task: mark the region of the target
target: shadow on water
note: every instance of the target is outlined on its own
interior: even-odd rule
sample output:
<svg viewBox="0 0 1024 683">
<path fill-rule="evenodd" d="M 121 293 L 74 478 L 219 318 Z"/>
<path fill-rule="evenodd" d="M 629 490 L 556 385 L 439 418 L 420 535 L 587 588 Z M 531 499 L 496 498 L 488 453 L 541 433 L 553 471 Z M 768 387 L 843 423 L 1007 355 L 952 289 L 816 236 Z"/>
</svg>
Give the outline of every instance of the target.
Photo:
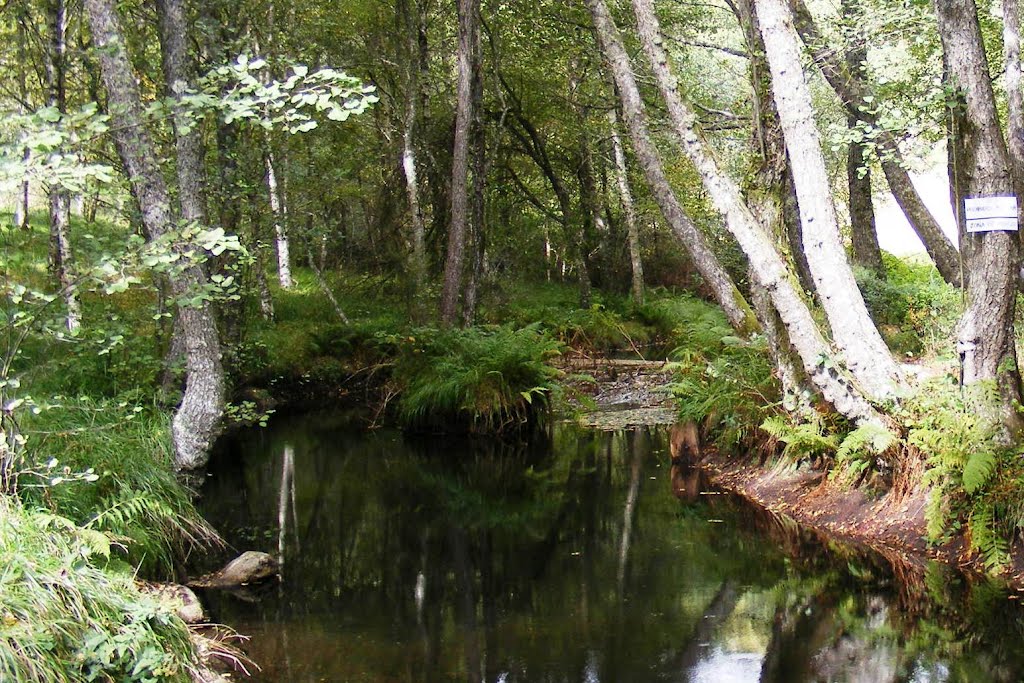
<svg viewBox="0 0 1024 683">
<path fill-rule="evenodd" d="M 260 681 L 485 681 L 489 682 L 604 681 L 1016 681 L 1024 677 L 1024 613 L 997 586 L 967 580 L 938 565 L 902 560 L 835 543 L 709 487 L 700 470 L 670 463 L 664 429 L 603 433 L 561 426 L 534 443 L 517 445 L 454 439 L 409 439 L 390 431 L 361 432 L 339 415 L 284 419 L 236 439 L 217 457 L 203 493 L 203 510 L 238 549 L 259 549 L 282 556 L 284 582 L 259 595 L 208 594 L 214 617 L 253 637 L 247 650 L 263 666 Z"/>
</svg>

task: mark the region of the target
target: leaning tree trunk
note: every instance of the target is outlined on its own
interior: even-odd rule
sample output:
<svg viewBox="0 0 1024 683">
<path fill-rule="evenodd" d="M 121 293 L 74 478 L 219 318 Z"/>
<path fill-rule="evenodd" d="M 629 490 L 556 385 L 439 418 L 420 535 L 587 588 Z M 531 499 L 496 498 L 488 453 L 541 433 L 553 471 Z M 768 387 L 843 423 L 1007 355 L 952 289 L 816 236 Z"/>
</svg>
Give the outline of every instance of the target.
<svg viewBox="0 0 1024 683">
<path fill-rule="evenodd" d="M 756 6 L 773 82 L 773 90 L 790 160 L 794 168 L 801 170 L 793 175 L 800 205 L 804 249 L 814 278 L 815 288 L 827 316 L 834 340 L 855 377 L 869 396 L 877 399 L 893 397 L 900 383 L 899 369 L 868 312 L 846 257 L 833 204 L 808 86 L 801 66 L 798 37 L 793 27 L 792 15 L 785 0 L 757 0 Z"/>
<path fill-rule="evenodd" d="M 137 81 L 131 68 L 113 0 L 86 0 L 85 5 L 106 88 L 114 140 L 140 208 L 144 230 L 149 240 L 159 239 L 175 228 L 168 189 L 156 160 L 158 156 L 146 124 Z M 209 448 L 218 432 L 223 410 L 224 392 L 219 340 L 212 307 L 207 303 L 179 307 L 179 314 L 186 346 L 186 385 L 182 401 L 174 417 L 172 427 L 176 467 L 183 470 L 199 467 L 207 462 Z M 169 273 L 168 278 L 172 293 L 179 301 L 191 296 L 205 284 L 205 277 L 199 265 L 191 265 L 179 273 Z M 184 50 L 185 27 L 183 11 L 180 24 L 174 31 L 175 41 L 180 40 Z M 167 7 L 171 8 L 181 0 L 168 0 Z M 184 254 L 188 245 L 175 245 Z"/>
<path fill-rule="evenodd" d="M 682 139 L 684 149 L 697 168 L 712 200 L 725 218 L 726 224 L 750 262 L 759 284 L 766 289 L 790 336 L 790 340 L 800 357 L 803 368 L 815 386 L 837 411 L 856 422 L 868 421 L 879 422 L 884 420 L 855 387 L 825 361 L 833 353 L 820 332 L 807 306 L 793 285 L 787 268 L 772 243 L 741 199 L 738 186 L 719 170 L 706 142 L 691 127 Z M 612 71 L 623 107 L 624 118 L 640 162 L 656 195 L 671 223 L 682 211 L 664 177 L 656 151 L 649 138 L 643 105 L 631 66 L 617 29 L 602 0 L 587 0 L 600 46 Z M 750 312 L 750 327 L 757 326 L 756 320 Z M 694 116 L 684 107 L 691 120 Z"/>
<path fill-rule="evenodd" d="M 66 306 L 66 327 L 72 334 L 80 328 L 81 310 L 76 291 L 69 234 L 70 212 L 70 192 L 59 184 L 49 187 L 50 267 L 59 287 Z M 50 42 L 46 67 L 46 77 L 49 94 L 48 105 L 66 114 L 66 48 L 67 10 L 64 0 L 55 0 L 51 6 L 49 18 Z"/>
<path fill-rule="evenodd" d="M 289 289 L 293 287 L 294 283 L 291 272 L 290 243 L 287 227 L 287 217 L 283 191 L 278 179 L 275 161 L 268 138 L 266 142 L 267 148 L 264 155 L 265 169 L 265 175 L 274 227 L 277 259 L 277 269 L 279 283 L 282 289 Z"/>
<path fill-rule="evenodd" d="M 479 9 L 479 0 L 458 0 L 458 38 L 457 63 L 458 67 L 456 119 L 453 152 L 451 190 L 451 211 L 441 304 L 442 323 L 446 326 L 452 326 L 457 318 L 464 263 L 465 244 L 469 217 L 469 147 L 472 119 L 474 43 Z"/>
<path fill-rule="evenodd" d="M 1021 402 L 1020 377 L 1017 370 L 1014 340 L 1014 323 L 1019 257 L 1017 234 L 1003 231 L 966 234 L 966 269 L 970 271 L 967 290 L 967 307 L 958 326 L 958 347 L 965 386 L 993 380 L 998 384 L 1003 402 L 1003 418 L 1012 429 L 1020 428 L 1021 420 L 1016 408 Z M 963 181 L 963 190 L 970 196 L 1006 196 L 1015 194 L 1009 155 L 1001 131 L 974 0 L 935 0 L 938 27 L 949 77 L 960 98 L 960 129 L 954 132 L 960 157 L 954 161 Z"/>
<path fill-rule="evenodd" d="M 879 162 L 893 196 L 945 281 L 956 286 L 961 285 L 961 274 L 958 250 L 942 230 L 938 222 L 927 207 L 911 179 L 895 136 L 890 132 L 879 127 L 878 116 L 870 109 L 861 107 L 862 102 L 874 100 L 874 93 L 859 74 L 850 71 L 838 51 L 822 39 L 811 14 L 802 0 L 790 0 L 796 29 L 828 81 L 847 109 L 848 113 L 877 131 L 876 143 L 879 150 Z"/>
<path fill-rule="evenodd" d="M 757 320 L 749 305 L 708 245 L 707 240 L 685 213 L 672 188 L 648 129 L 645 109 L 627 56 L 617 30 L 602 0 L 587 0 L 600 46 L 614 78 L 622 105 L 624 121 L 629 132 L 635 153 L 661 211 L 670 227 L 685 248 L 733 327 L 743 336 L 758 330 Z"/>
<path fill-rule="evenodd" d="M 620 123 L 617 108 L 611 108 L 608 114 L 615 165 L 616 179 L 626 224 L 628 245 L 631 265 L 631 292 L 634 303 L 638 306 L 644 304 L 644 276 L 637 217 L 629 182 L 625 153 L 619 134 Z"/>
</svg>

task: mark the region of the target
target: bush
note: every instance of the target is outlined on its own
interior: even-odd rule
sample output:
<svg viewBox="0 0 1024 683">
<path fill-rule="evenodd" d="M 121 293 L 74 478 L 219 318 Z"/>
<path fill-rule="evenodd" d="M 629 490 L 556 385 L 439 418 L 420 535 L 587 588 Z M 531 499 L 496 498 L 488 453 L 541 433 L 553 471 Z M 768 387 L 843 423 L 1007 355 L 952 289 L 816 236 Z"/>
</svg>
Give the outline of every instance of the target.
<svg viewBox="0 0 1024 683">
<path fill-rule="evenodd" d="M 392 375 L 400 393 L 398 411 L 400 420 L 408 427 L 448 431 L 501 432 L 523 427 L 535 420 L 546 406 L 558 373 L 547 361 L 560 353 L 560 345 L 536 325 L 519 329 L 510 326 L 443 331 L 422 329 L 399 341 L 399 355 Z"/>
</svg>

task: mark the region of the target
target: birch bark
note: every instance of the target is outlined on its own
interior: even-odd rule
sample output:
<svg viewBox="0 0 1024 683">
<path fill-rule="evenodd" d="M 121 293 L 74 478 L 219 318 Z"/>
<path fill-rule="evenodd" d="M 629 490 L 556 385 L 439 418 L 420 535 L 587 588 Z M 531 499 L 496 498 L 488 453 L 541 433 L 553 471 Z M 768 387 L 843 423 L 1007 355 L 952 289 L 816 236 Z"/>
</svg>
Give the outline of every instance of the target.
<svg viewBox="0 0 1024 683">
<path fill-rule="evenodd" d="M 791 164 L 801 171 L 793 176 L 800 205 L 804 249 L 821 304 L 827 316 L 834 340 L 854 376 L 869 396 L 878 399 L 893 397 L 901 382 L 898 367 L 869 315 L 845 255 L 833 204 L 809 91 L 800 60 L 799 39 L 793 26 L 792 14 L 785 0 L 757 0 L 755 4 L 773 81 L 773 92 Z"/>
</svg>

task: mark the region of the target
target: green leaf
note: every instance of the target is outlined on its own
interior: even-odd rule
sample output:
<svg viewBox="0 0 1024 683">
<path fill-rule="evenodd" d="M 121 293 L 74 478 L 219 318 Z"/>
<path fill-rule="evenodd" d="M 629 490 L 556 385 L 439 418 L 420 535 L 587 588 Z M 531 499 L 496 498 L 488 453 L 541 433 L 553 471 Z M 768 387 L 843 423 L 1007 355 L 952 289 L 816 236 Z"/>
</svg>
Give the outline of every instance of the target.
<svg viewBox="0 0 1024 683">
<path fill-rule="evenodd" d="M 989 451 L 975 451 L 970 456 L 964 467 L 962 478 L 964 490 L 969 494 L 975 493 L 986 484 L 995 469 L 996 461 L 995 455 Z"/>
</svg>

